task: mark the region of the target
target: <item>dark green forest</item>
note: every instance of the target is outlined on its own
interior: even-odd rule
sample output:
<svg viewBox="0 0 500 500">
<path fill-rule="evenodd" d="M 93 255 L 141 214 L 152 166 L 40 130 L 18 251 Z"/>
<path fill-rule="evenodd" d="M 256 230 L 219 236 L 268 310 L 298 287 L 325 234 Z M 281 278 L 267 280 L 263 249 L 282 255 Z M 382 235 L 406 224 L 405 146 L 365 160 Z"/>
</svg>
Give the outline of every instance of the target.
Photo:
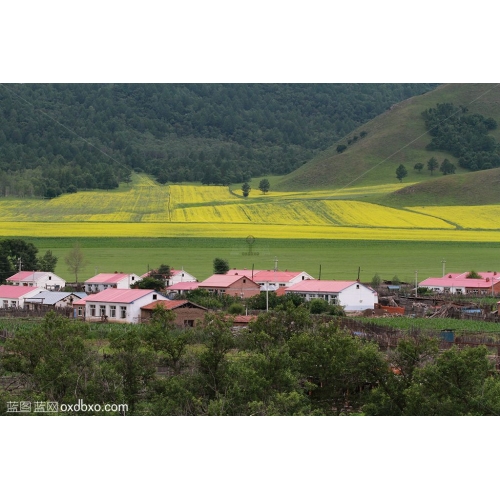
<svg viewBox="0 0 500 500">
<path fill-rule="evenodd" d="M 457 107 L 450 103 L 443 103 L 427 110 L 422 113 L 427 128 L 432 138 L 431 143 L 427 145 L 427 150 L 440 150 L 452 153 L 459 161 L 459 166 L 473 171 L 484 170 L 500 166 L 500 146 L 493 136 L 488 135 L 489 131 L 497 129 L 497 124 L 495 120 L 479 114 L 470 114 L 465 106 Z"/>
<path fill-rule="evenodd" d="M 289 173 L 361 125 L 385 111 L 393 104 L 435 88 L 437 84 L 7 84 L 0 86 L 0 195 L 54 197 L 66 192 L 90 189 L 115 189 L 119 182 L 129 182 L 131 171 L 151 173 L 160 184 L 196 180 L 206 184 L 227 184 L 246 181 L 255 176 Z"/>
</svg>

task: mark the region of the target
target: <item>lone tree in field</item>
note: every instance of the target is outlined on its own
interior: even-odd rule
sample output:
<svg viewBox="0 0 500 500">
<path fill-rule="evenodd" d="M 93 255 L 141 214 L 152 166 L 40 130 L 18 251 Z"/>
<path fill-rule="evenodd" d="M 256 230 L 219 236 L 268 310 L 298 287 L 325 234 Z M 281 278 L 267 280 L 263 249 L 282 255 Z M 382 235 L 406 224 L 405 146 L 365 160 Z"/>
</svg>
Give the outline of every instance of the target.
<svg viewBox="0 0 500 500">
<path fill-rule="evenodd" d="M 248 197 L 251 190 L 251 188 L 247 181 L 242 185 L 241 190 L 242 188 L 242 193 L 244 197 Z"/>
<path fill-rule="evenodd" d="M 340 145 L 338 145 L 336 149 L 337 153 L 341 153 L 347 149 L 347 146 L 342 144 Z"/>
<path fill-rule="evenodd" d="M 424 164 L 419 162 L 414 165 L 414 169 L 417 170 L 418 173 L 422 173 L 421 172 L 424 167 Z"/>
<path fill-rule="evenodd" d="M 433 171 L 437 169 L 439 165 L 437 160 L 435 157 L 431 157 L 427 163 L 428 170 L 432 173 L 430 174 L 433 175 Z"/>
<path fill-rule="evenodd" d="M 263 194 L 267 194 L 267 193 L 270 189 L 270 184 L 268 179 L 262 179 L 259 184 L 259 189 Z"/>
<path fill-rule="evenodd" d="M 65 262 L 69 271 L 75 275 L 75 281 L 78 286 L 78 274 L 88 263 L 80 247 L 79 243 L 76 243 L 73 248 L 65 257 Z"/>
<path fill-rule="evenodd" d="M 229 270 L 230 269 L 228 261 L 224 259 L 219 258 L 215 258 L 213 261 L 213 268 L 214 274 L 226 274 Z"/>
<path fill-rule="evenodd" d="M 371 281 L 371 286 L 374 288 L 376 288 L 380 286 L 381 284 L 381 279 L 378 273 L 376 273 L 373 277 Z"/>
<path fill-rule="evenodd" d="M 396 170 L 396 176 L 401 183 L 403 179 L 403 178 L 407 176 L 408 174 L 407 169 L 403 166 L 405 165 L 400 164 Z"/>
</svg>

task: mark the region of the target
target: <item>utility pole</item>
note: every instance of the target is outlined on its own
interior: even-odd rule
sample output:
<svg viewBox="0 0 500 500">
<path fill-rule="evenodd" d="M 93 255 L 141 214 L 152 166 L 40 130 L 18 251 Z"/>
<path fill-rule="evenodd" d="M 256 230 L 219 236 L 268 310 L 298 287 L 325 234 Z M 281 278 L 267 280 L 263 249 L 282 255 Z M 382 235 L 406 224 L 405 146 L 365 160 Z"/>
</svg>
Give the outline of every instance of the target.
<svg viewBox="0 0 500 500">
<path fill-rule="evenodd" d="M 419 271 L 415 270 L 415 298 L 417 298 L 418 294 L 418 272 Z"/>
<path fill-rule="evenodd" d="M 274 272 L 277 272 L 278 270 L 278 259 L 275 255 L 274 262 Z"/>
<path fill-rule="evenodd" d="M 266 312 L 268 312 L 268 305 L 269 307 L 268 298 L 268 292 L 269 282 L 266 282 Z"/>
<path fill-rule="evenodd" d="M 21 272 L 22 268 L 22 259 L 20 256 L 18 260 L 19 268 L 19 272 Z"/>
<path fill-rule="evenodd" d="M 442 272 L 443 274 L 443 278 L 445 275 L 445 267 L 446 261 L 443 257 L 442 264 L 443 268 Z"/>
</svg>

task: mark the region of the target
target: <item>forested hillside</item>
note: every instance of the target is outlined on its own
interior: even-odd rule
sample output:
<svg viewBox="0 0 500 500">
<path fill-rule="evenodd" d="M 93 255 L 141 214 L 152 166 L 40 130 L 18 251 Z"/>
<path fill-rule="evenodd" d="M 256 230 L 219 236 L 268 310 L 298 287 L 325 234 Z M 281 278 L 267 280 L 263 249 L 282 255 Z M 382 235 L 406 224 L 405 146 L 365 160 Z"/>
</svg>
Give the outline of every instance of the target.
<svg viewBox="0 0 500 500">
<path fill-rule="evenodd" d="M 228 184 L 264 174 L 287 174 L 345 135 L 386 110 L 393 104 L 435 88 L 435 84 L 20 84 L 0 85 L 0 195 L 55 197 L 62 193 L 86 189 L 114 189 L 122 181 L 128 182 L 131 170 L 152 174 L 159 182 L 201 181 L 206 184 Z"/>
</svg>

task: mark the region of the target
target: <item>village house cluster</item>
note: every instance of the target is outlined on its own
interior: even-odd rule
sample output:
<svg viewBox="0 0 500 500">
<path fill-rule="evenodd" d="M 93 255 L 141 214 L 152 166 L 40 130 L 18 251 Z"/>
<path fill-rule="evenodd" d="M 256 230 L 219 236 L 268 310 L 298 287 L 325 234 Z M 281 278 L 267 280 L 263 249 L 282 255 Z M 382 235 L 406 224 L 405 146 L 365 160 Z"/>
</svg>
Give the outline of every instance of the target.
<svg viewBox="0 0 500 500">
<path fill-rule="evenodd" d="M 174 311 L 177 325 L 183 327 L 194 326 L 197 320 L 202 319 L 208 309 L 188 300 L 178 300 L 187 292 L 198 289 L 205 290 L 215 295 L 230 295 L 244 300 L 260 293 L 273 291 L 278 295 L 297 294 L 307 301 L 322 299 L 332 305 L 339 305 L 347 312 L 371 310 L 379 307 L 377 291 L 358 281 L 317 280 L 305 271 L 231 269 L 225 274 L 215 274 L 200 282 L 191 274 L 186 271 L 173 269 L 165 282 L 165 292 L 137 288 L 136 284 L 151 274 L 149 272 L 141 276 L 133 273 L 101 273 L 84 281 L 84 292 L 64 291 L 66 284 L 63 279 L 51 272 L 20 271 L 6 280 L 8 284 L 0 286 L 0 308 L 21 308 L 27 310 L 45 310 L 61 308 L 72 309 L 72 318 L 88 321 L 105 321 L 123 323 L 136 323 L 148 321 L 157 306 Z M 473 277 L 465 273 L 451 273 L 439 278 L 429 278 L 419 283 L 419 287 L 428 289 L 435 293 L 466 294 L 483 295 L 500 293 L 500 275 L 495 272 L 482 272 Z M 240 322 L 245 323 L 245 318 L 240 318 Z"/>
<path fill-rule="evenodd" d="M 316 280 L 306 272 L 233 269 L 224 274 L 215 274 L 200 282 L 191 274 L 183 270 L 172 270 L 166 282 L 164 295 L 154 290 L 140 289 L 133 286 L 150 274 L 101 273 L 86 280 L 83 285 L 85 292 L 64 291 L 66 284 L 64 280 L 53 273 L 21 271 L 7 279 L 8 285 L 0 285 L 0 308 L 20 308 L 35 310 L 45 310 L 57 308 L 73 308 L 73 318 L 88 321 L 104 321 L 124 323 L 136 323 L 148 321 L 155 307 L 159 306 L 174 311 L 178 326 L 192 326 L 206 314 L 207 309 L 190 301 L 177 299 L 190 290 L 204 289 L 215 295 L 225 294 L 246 299 L 267 291 L 274 291 L 277 295 L 298 294 L 307 301 L 314 299 L 324 299 L 330 304 L 340 305 L 347 311 L 360 311 L 374 308 L 378 301 L 377 292 L 370 287 L 356 281 Z M 245 323 L 245 318 L 240 318 L 238 322 Z"/>
</svg>

